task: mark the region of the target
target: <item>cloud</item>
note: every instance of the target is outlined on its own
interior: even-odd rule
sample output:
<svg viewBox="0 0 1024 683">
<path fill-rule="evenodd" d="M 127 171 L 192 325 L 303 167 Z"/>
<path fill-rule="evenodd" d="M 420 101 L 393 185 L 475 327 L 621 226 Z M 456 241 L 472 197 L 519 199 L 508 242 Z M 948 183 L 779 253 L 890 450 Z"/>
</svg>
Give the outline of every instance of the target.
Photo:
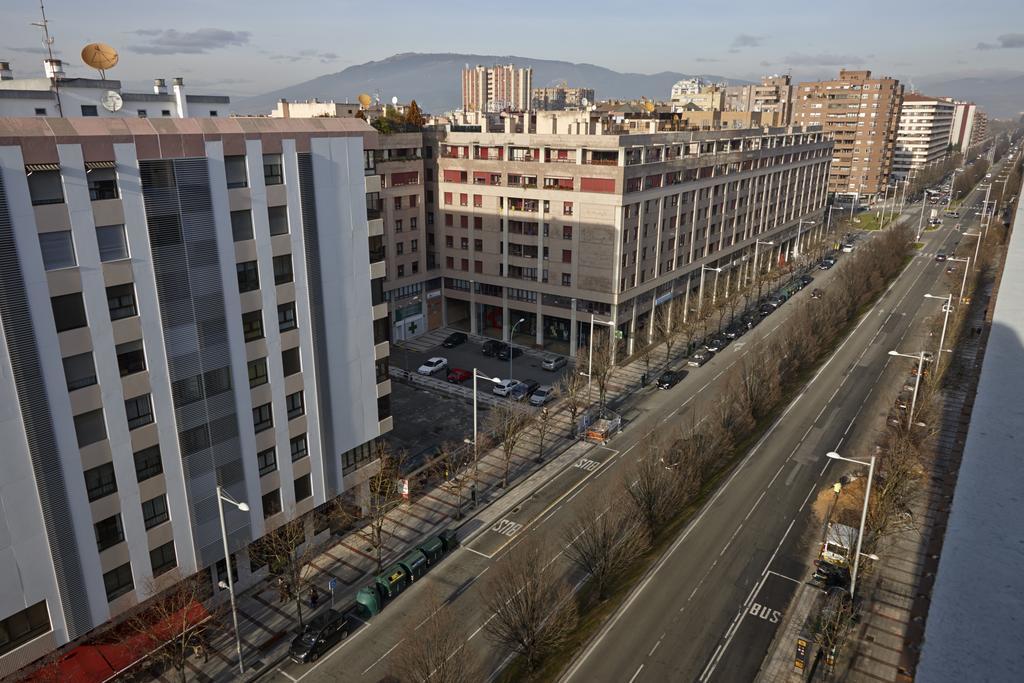
<svg viewBox="0 0 1024 683">
<path fill-rule="evenodd" d="M 338 54 L 331 52 L 323 52 L 312 49 L 305 49 L 293 54 L 278 54 L 270 55 L 270 59 L 278 61 L 298 62 L 309 60 L 316 60 L 323 64 L 334 62 L 341 58 Z"/>
<path fill-rule="evenodd" d="M 46 48 L 39 46 L 30 46 L 28 47 L 6 47 L 5 49 L 12 52 L 39 55 L 47 55 L 48 53 Z M 54 50 L 54 55 L 58 54 L 58 50 Z"/>
<path fill-rule="evenodd" d="M 720 62 L 721 60 L 717 58 L 703 57 L 698 57 L 693 60 L 699 63 L 707 63 Z"/>
<path fill-rule="evenodd" d="M 1020 33 L 1010 33 L 1001 35 L 997 37 L 997 43 L 978 42 L 976 49 L 981 50 L 1009 49 L 1024 48 L 1024 34 Z"/>
<path fill-rule="evenodd" d="M 772 66 L 773 63 L 767 60 L 763 60 L 760 62 L 760 66 L 764 67 L 768 67 Z"/>
<path fill-rule="evenodd" d="M 787 56 L 784 61 L 787 65 L 810 66 L 842 66 L 854 64 L 861 64 L 865 61 L 862 57 L 850 55 L 840 55 L 828 53 L 820 53 L 815 55 L 811 55 L 800 53 L 795 53 Z"/>
<path fill-rule="evenodd" d="M 741 33 L 735 37 L 731 45 L 732 48 L 757 47 L 761 45 L 764 39 L 764 36 L 759 36 Z"/>
<path fill-rule="evenodd" d="M 144 44 L 129 45 L 129 49 L 137 53 L 162 55 L 179 54 L 205 54 L 212 50 L 227 47 L 244 45 L 248 43 L 251 35 L 249 31 L 236 31 L 213 28 L 203 28 L 193 31 L 142 29 L 136 30 L 134 34 L 148 38 Z"/>
</svg>

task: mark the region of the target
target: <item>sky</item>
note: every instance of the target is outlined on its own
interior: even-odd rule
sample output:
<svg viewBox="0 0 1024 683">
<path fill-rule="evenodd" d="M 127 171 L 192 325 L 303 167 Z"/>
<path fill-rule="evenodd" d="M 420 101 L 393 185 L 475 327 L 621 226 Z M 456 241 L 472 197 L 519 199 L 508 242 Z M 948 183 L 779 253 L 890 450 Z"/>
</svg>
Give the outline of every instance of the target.
<svg viewBox="0 0 1024 683">
<path fill-rule="evenodd" d="M 258 94 L 402 52 L 446 52 L 499 54 L 590 63 L 621 71 L 703 73 L 755 81 L 765 74 L 790 71 L 797 80 L 834 75 L 840 67 L 864 68 L 914 84 L 965 76 L 1000 77 L 1024 74 L 1024 3 L 1019 0 L 886 0 L 749 2 L 714 3 L 682 0 L 654 4 L 593 0 L 587 3 L 526 0 L 503 2 L 450 0 L 436 4 L 418 1 L 208 0 L 105 0 L 101 3 L 76 0 L 46 0 L 46 10 L 55 47 L 72 77 L 96 74 L 80 63 L 80 48 L 91 41 L 107 42 L 120 52 L 120 64 L 107 74 L 134 88 L 149 88 L 152 78 L 183 76 L 195 92 L 241 96 Z M 30 24 L 39 20 L 39 0 L 1 0 L 0 59 L 11 61 L 16 77 L 41 76 L 43 51 L 40 30 Z"/>
</svg>

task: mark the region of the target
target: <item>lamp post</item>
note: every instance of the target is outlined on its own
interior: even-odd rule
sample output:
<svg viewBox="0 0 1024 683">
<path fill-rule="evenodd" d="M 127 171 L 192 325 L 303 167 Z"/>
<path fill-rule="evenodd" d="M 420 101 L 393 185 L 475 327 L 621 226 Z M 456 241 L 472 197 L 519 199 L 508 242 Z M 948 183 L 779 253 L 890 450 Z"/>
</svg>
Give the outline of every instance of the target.
<svg viewBox="0 0 1024 683">
<path fill-rule="evenodd" d="M 921 238 L 921 235 L 923 227 L 923 220 L 925 212 L 927 205 L 927 201 L 922 197 L 921 211 L 919 217 L 919 222 L 915 241 L 919 242 Z"/>
<path fill-rule="evenodd" d="M 477 378 L 481 377 L 495 384 L 500 384 L 500 378 L 490 376 L 482 374 L 481 375 L 475 367 L 473 369 L 473 437 L 471 442 L 474 450 L 473 472 L 473 499 L 474 509 L 476 506 L 476 500 L 475 495 L 478 478 L 478 407 Z"/>
<path fill-rule="evenodd" d="M 958 257 L 947 257 L 949 261 L 965 262 L 966 264 L 959 297 L 958 300 L 962 302 L 964 294 L 967 276 L 970 269 L 971 257 L 960 258 Z"/>
<path fill-rule="evenodd" d="M 883 228 L 884 222 L 884 217 L 888 200 L 888 195 L 890 186 L 890 182 L 886 182 L 882 205 L 878 215 L 879 225 L 879 229 Z"/>
<path fill-rule="evenodd" d="M 974 260 L 973 259 L 974 267 L 976 268 L 982 235 L 981 233 L 974 233 L 964 232 L 961 236 L 968 237 L 977 238 L 978 240 L 975 251 Z"/>
<path fill-rule="evenodd" d="M 947 297 L 936 296 L 931 294 L 925 294 L 924 297 L 946 301 L 944 308 L 944 321 L 936 356 L 935 356 L 937 363 L 944 348 L 944 340 L 947 328 L 949 315 L 951 311 L 951 303 L 953 296 L 951 292 Z"/>
<path fill-rule="evenodd" d="M 508 349 L 509 353 L 509 374 L 508 378 L 512 380 L 512 364 L 514 355 L 512 342 L 513 342 L 515 330 L 522 323 L 526 322 L 526 318 L 520 318 L 512 327 L 510 331 L 508 343 L 509 347 Z"/>
<path fill-rule="evenodd" d="M 775 241 L 764 241 L 757 239 L 755 242 L 754 258 L 753 267 L 755 278 L 759 274 L 758 251 L 759 245 L 763 244 L 767 246 L 773 246 Z M 830 218 L 831 216 L 831 207 L 830 209 Z M 703 279 L 703 272 L 702 277 Z"/>
<path fill-rule="evenodd" d="M 702 307 L 702 303 L 705 277 L 704 276 L 705 271 L 711 271 L 716 273 L 720 273 L 722 269 L 721 267 L 712 268 L 702 264 L 701 269 L 701 274 L 698 298 L 698 315 L 699 317 Z"/>
<path fill-rule="evenodd" d="M 592 368 L 594 340 L 594 325 L 597 324 L 611 326 L 614 330 L 614 322 L 610 321 L 596 321 L 593 313 L 591 313 L 590 320 L 590 332 L 588 342 L 588 369 L 586 375 L 588 379 L 588 404 L 592 403 Z"/>
<path fill-rule="evenodd" d="M 800 239 L 802 226 L 805 222 L 812 225 L 816 224 L 814 220 L 806 219 L 800 219 L 798 223 L 798 229 L 796 239 L 796 246 L 792 253 L 795 258 L 799 256 L 800 243 Z"/>
<path fill-rule="evenodd" d="M 225 556 L 227 579 L 237 651 L 239 662 L 239 674 L 244 675 L 244 667 L 234 591 L 229 548 L 224 515 L 223 503 L 228 502 L 242 512 L 248 512 L 250 509 L 247 503 L 238 501 L 224 491 L 219 484 L 216 488 L 220 526 Z"/>
<path fill-rule="evenodd" d="M 893 356 L 904 357 L 918 360 L 918 371 L 916 376 L 910 409 L 908 415 L 908 425 L 907 423 L 908 432 L 913 423 L 913 418 L 919 387 L 921 377 L 923 373 L 923 368 L 925 360 L 925 351 L 921 351 L 917 354 L 907 354 L 898 352 L 894 350 L 890 350 L 888 355 Z"/>
<path fill-rule="evenodd" d="M 855 598 L 856 583 L 860 557 L 865 524 L 875 465 L 875 456 L 872 455 L 869 462 L 844 457 L 836 452 L 828 452 L 827 457 L 831 459 L 843 460 L 849 462 L 867 466 L 869 467 L 869 473 L 866 487 L 865 496 L 861 517 L 853 568 L 851 578 L 851 597 Z"/>
</svg>

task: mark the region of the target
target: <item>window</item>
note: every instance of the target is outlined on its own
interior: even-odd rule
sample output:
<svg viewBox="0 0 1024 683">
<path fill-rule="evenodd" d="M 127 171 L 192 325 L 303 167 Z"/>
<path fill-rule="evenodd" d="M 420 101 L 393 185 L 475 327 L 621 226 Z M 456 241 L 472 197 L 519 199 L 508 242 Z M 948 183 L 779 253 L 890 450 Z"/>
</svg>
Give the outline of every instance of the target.
<svg viewBox="0 0 1024 683">
<path fill-rule="evenodd" d="M 162 462 L 158 444 L 144 449 L 134 453 L 134 461 L 137 479 L 139 483 L 162 473 Z"/>
<path fill-rule="evenodd" d="M 378 412 L 378 422 L 391 416 L 390 394 L 377 398 Z"/>
<path fill-rule="evenodd" d="M 573 229 L 571 225 L 564 225 L 563 228 L 563 240 L 571 240 L 573 233 Z"/>
<path fill-rule="evenodd" d="M 402 242 L 397 242 L 395 245 L 395 249 L 396 255 L 403 255 L 404 251 L 404 243 Z"/>
<path fill-rule="evenodd" d="M 397 277 L 403 277 L 405 274 L 405 269 L 403 264 L 399 264 L 397 267 Z"/>
<path fill-rule="evenodd" d="M 130 563 L 126 563 L 102 575 L 107 598 L 109 602 L 130 591 L 134 588 Z"/>
<path fill-rule="evenodd" d="M 294 481 L 294 487 L 295 499 L 297 502 L 307 499 L 312 495 L 311 488 L 311 478 L 309 473 L 299 478 Z"/>
<path fill-rule="evenodd" d="M 71 267 L 77 265 L 71 231 L 60 231 L 39 234 L 39 240 L 43 263 L 46 270 L 53 270 Z"/>
<path fill-rule="evenodd" d="M 275 284 L 279 285 L 291 282 L 293 281 L 292 260 L 290 254 L 273 257 L 273 267 Z"/>
<path fill-rule="evenodd" d="M 198 426 L 180 431 L 178 437 L 181 451 L 183 456 L 190 455 L 203 450 L 210 446 L 210 438 L 208 426 L 203 424 Z"/>
<path fill-rule="evenodd" d="M 28 173 L 27 178 L 30 194 L 31 202 L 33 206 L 64 203 L 62 182 L 60 171 L 33 171 Z"/>
<path fill-rule="evenodd" d="M 127 283 L 106 288 L 107 298 L 111 321 L 138 315 L 137 310 L 133 284 Z"/>
<path fill-rule="evenodd" d="M 13 614 L 0 622 L 0 655 L 3 655 L 17 648 L 21 645 L 51 630 L 51 626 L 46 601 L 44 600 Z"/>
<path fill-rule="evenodd" d="M 230 211 L 232 229 L 233 241 L 236 242 L 253 239 L 253 230 L 251 210 L 244 210 Z"/>
<path fill-rule="evenodd" d="M 281 354 L 282 360 L 283 372 L 284 376 L 289 376 L 297 373 L 301 371 L 301 364 L 299 348 L 295 347 L 288 349 L 284 349 Z"/>
<path fill-rule="evenodd" d="M 271 403 L 266 403 L 252 409 L 252 413 L 255 433 L 257 433 L 273 427 L 273 421 Z"/>
<path fill-rule="evenodd" d="M 93 443 L 106 439 L 105 424 L 102 408 L 74 416 L 74 421 L 78 446 L 82 448 Z"/>
<path fill-rule="evenodd" d="M 142 503 L 142 510 L 144 517 L 145 528 L 148 530 L 169 520 L 169 516 L 165 495 L 161 495 Z"/>
<path fill-rule="evenodd" d="M 477 251 L 482 251 L 483 249 L 483 240 L 481 239 L 474 239 L 474 250 Z"/>
<path fill-rule="evenodd" d="M 264 334 L 261 309 L 255 311 L 247 312 L 242 314 L 242 323 L 244 338 L 246 342 L 257 340 L 263 338 Z"/>
<path fill-rule="evenodd" d="M 84 353 L 63 358 L 63 364 L 68 391 L 71 391 L 92 385 L 97 383 L 97 380 L 93 358 L 91 352 Z"/>
<path fill-rule="evenodd" d="M 572 250 L 562 250 L 562 263 L 572 263 Z"/>
<path fill-rule="evenodd" d="M 395 225 L 395 233 L 399 233 L 403 231 L 403 223 L 401 219 L 398 219 L 394 221 Z"/>
<path fill-rule="evenodd" d="M 373 321 L 374 344 L 380 344 L 387 341 L 390 341 L 390 325 L 387 318 L 381 318 Z"/>
<path fill-rule="evenodd" d="M 171 116 L 171 112 L 172 111 L 164 109 L 166 110 L 161 110 L 161 116 L 167 117 Z"/>
<path fill-rule="evenodd" d="M 38 116 L 46 116 L 47 112 L 46 108 L 35 108 L 34 113 Z"/>
<path fill-rule="evenodd" d="M 266 358 L 259 358 L 248 362 L 249 387 L 252 388 L 264 384 L 268 382 L 268 374 Z"/>
<path fill-rule="evenodd" d="M 87 326 L 87 321 L 81 293 L 74 293 L 50 298 L 57 332 L 61 332 Z"/>
<path fill-rule="evenodd" d="M 130 430 L 134 429 L 153 422 L 152 404 L 150 394 L 143 395 L 125 400 L 125 407 L 128 424 Z"/>
<path fill-rule="evenodd" d="M 413 274 L 415 274 L 419 272 L 419 263 L 418 261 L 414 261 L 411 265 L 411 269 Z"/>
<path fill-rule="evenodd" d="M 240 294 L 259 289 L 259 281 L 258 266 L 256 261 L 245 261 L 247 262 L 236 263 L 236 270 Z"/>
<path fill-rule="evenodd" d="M 124 225 L 97 226 L 96 231 L 100 259 L 103 263 L 128 258 L 129 254 Z"/>
<path fill-rule="evenodd" d="M 117 514 L 94 524 L 97 547 L 101 552 L 125 540 L 120 515 Z"/>
<path fill-rule="evenodd" d="M 263 166 L 265 185 L 277 185 L 283 183 L 283 172 L 282 159 L 280 154 L 263 154 Z"/>
<path fill-rule="evenodd" d="M 209 116 L 212 117 L 217 117 L 218 115 L 218 111 L 216 110 L 209 110 Z"/>
<path fill-rule="evenodd" d="M 480 216 L 474 216 L 474 230 L 483 230 L 483 218 Z"/>
<path fill-rule="evenodd" d="M 124 376 L 144 371 L 146 368 L 145 357 L 142 340 L 135 340 L 115 346 L 120 376 Z"/>
<path fill-rule="evenodd" d="M 410 231 L 411 230 L 416 230 L 418 225 L 418 222 L 417 217 L 410 217 L 409 222 Z"/>
<path fill-rule="evenodd" d="M 409 203 L 409 208 L 415 208 L 418 204 L 418 195 L 411 195 L 408 197 Z M 411 221 L 415 223 L 415 218 L 412 218 Z M 414 225 L 411 227 L 415 227 Z"/>
<path fill-rule="evenodd" d="M 150 551 L 150 558 L 153 577 L 158 576 L 172 569 L 176 566 L 176 559 L 173 540 Z"/>
<path fill-rule="evenodd" d="M 147 118 L 148 116 L 147 111 L 142 109 L 141 109 L 137 111 L 138 118 Z"/>
<path fill-rule="evenodd" d="M 410 243 L 410 250 L 413 254 L 418 252 L 418 241 L 417 239 L 413 239 Z"/>
<path fill-rule="evenodd" d="M 172 394 L 175 407 L 181 407 L 202 400 L 204 397 L 201 375 L 193 375 L 182 379 L 176 380 L 172 383 Z"/>
<path fill-rule="evenodd" d="M 203 374 L 203 380 L 206 397 L 212 397 L 230 390 L 232 386 L 230 368 L 226 366 L 210 370 Z"/>
<path fill-rule="evenodd" d="M 287 206 L 273 206 L 268 208 L 268 213 L 270 234 L 271 236 L 288 234 L 289 230 L 287 210 Z"/>
<path fill-rule="evenodd" d="M 266 519 L 280 512 L 282 508 L 279 489 L 276 489 L 262 496 L 261 501 L 264 519 Z"/>
<path fill-rule="evenodd" d="M 257 458 L 259 475 L 262 476 L 271 473 L 277 469 L 276 454 L 276 449 L 272 447 L 257 453 Z"/>
<path fill-rule="evenodd" d="M 248 186 L 247 177 L 246 157 L 243 155 L 229 155 L 225 157 L 225 166 L 227 186 L 229 189 L 234 188 L 243 188 Z"/>
<path fill-rule="evenodd" d="M 306 434 L 303 434 L 290 439 L 290 449 L 292 462 L 300 460 L 308 455 L 308 448 Z"/>
<path fill-rule="evenodd" d="M 572 282 L 570 273 L 563 273 L 561 278 L 563 286 L 571 286 Z"/>
<path fill-rule="evenodd" d="M 289 419 L 295 418 L 304 414 L 304 398 L 303 391 L 299 391 L 286 396 L 287 415 Z"/>
<path fill-rule="evenodd" d="M 294 302 L 278 305 L 278 314 L 279 332 L 283 332 L 297 328 L 296 318 L 296 314 Z"/>
<path fill-rule="evenodd" d="M 96 105 L 84 105 L 84 104 L 80 106 L 81 114 L 84 117 L 94 117 L 98 116 L 98 111 Z"/>
<path fill-rule="evenodd" d="M 375 367 L 376 381 L 378 384 L 386 381 L 389 377 L 389 361 L 388 357 L 381 358 L 375 362 Z"/>
<path fill-rule="evenodd" d="M 117 199 L 119 196 L 116 172 L 115 168 L 94 168 L 87 171 L 87 181 L 91 201 Z"/>
<path fill-rule="evenodd" d="M 117 491 L 116 479 L 112 463 L 105 463 L 105 464 L 86 470 L 84 474 L 88 498 L 90 502 L 100 499 Z"/>
<path fill-rule="evenodd" d="M 396 196 L 393 199 L 394 210 L 402 210 L 402 196 Z"/>
</svg>

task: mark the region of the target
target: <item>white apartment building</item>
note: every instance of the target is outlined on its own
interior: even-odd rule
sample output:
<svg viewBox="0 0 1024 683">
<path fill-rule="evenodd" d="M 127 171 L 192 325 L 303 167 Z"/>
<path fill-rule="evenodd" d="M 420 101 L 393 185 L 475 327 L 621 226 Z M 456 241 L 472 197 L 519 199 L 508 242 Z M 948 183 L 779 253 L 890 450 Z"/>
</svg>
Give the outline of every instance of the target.
<svg viewBox="0 0 1024 683">
<path fill-rule="evenodd" d="M 925 96 L 918 93 L 906 93 L 903 98 L 897 131 L 892 168 L 892 175 L 901 179 L 908 177 L 911 172 L 942 160 L 949 150 L 956 106 L 953 102 L 944 99 Z"/>
<path fill-rule="evenodd" d="M 358 494 L 375 471 L 372 444 L 391 427 L 387 304 L 383 300 L 384 261 L 371 256 L 370 239 L 384 233 L 380 218 L 368 219 L 367 207 L 378 208 L 379 175 L 366 176 L 366 143 L 377 135 L 361 120 L 179 119 L 159 123 L 128 118 L 78 119 L 0 119 L 0 440 L 4 445 L 4 471 L 0 487 L 0 675 L 5 675 L 103 624 L 180 578 L 206 570 L 214 587 L 226 574 L 215 486 L 249 505 L 248 513 L 226 508 L 228 539 L 240 589 L 255 579 L 247 547 L 270 530 L 341 495 Z"/>
<path fill-rule="evenodd" d="M 230 98 L 225 96 L 186 94 L 183 77 L 174 78 L 169 92 L 164 78 L 154 79 L 153 93 L 135 93 L 123 91 L 121 81 L 108 79 L 68 78 L 65 74 L 61 59 L 46 59 L 44 63 L 44 75 L 39 77 L 15 78 L 9 61 L 0 61 L 0 117 L 48 116 L 53 117 L 135 117 L 192 118 L 227 116 Z"/>
</svg>

